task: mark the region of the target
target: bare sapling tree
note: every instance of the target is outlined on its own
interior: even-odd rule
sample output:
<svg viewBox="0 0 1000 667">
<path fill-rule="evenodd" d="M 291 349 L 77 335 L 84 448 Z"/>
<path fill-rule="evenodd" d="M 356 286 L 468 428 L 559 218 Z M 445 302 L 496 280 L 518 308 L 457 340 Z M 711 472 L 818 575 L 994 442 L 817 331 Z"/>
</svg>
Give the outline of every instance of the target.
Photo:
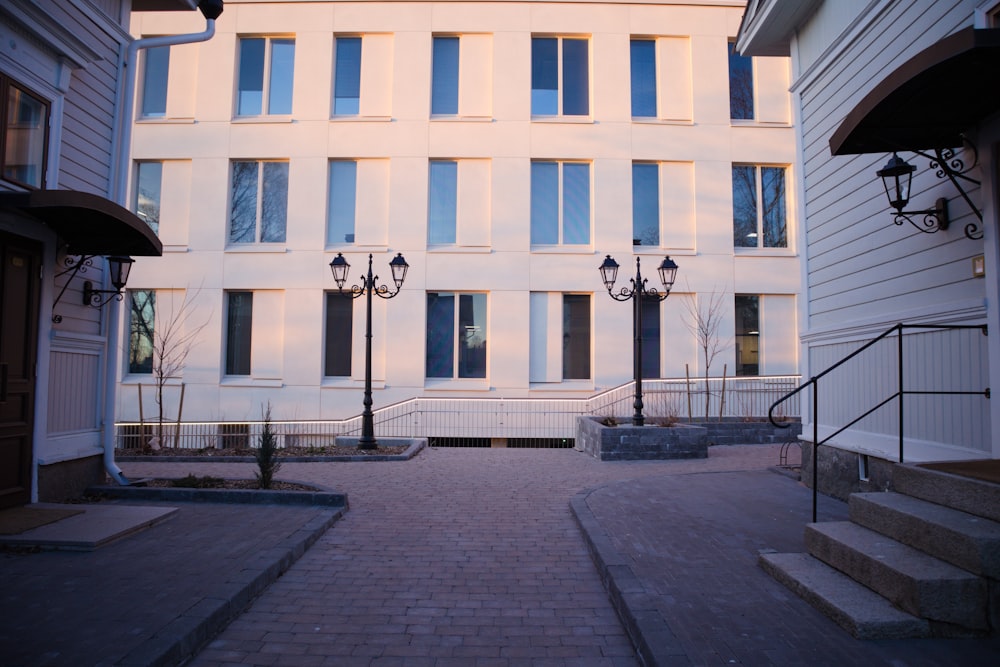
<svg viewBox="0 0 1000 667">
<path fill-rule="evenodd" d="M 695 336 L 702 357 L 705 386 L 705 420 L 708 421 L 710 407 L 709 374 L 710 368 L 715 358 L 728 344 L 719 334 L 725 311 L 725 294 L 714 289 L 703 298 L 683 299 L 686 312 L 682 317 L 685 327 Z"/>
<path fill-rule="evenodd" d="M 135 291 L 130 300 L 130 364 L 137 351 L 143 350 L 148 359 L 146 365 L 152 376 L 154 387 L 154 399 L 157 405 L 157 430 L 154 442 L 150 443 L 154 450 L 163 446 L 164 406 L 165 389 L 171 381 L 180 378 L 188 357 L 200 333 L 209 322 L 210 317 L 192 326 L 191 321 L 194 311 L 193 302 L 201 288 L 186 292 L 183 300 L 176 309 L 172 290 L 166 311 L 154 307 L 155 291 Z M 154 318 L 155 310 L 160 310 L 163 316 Z"/>
</svg>

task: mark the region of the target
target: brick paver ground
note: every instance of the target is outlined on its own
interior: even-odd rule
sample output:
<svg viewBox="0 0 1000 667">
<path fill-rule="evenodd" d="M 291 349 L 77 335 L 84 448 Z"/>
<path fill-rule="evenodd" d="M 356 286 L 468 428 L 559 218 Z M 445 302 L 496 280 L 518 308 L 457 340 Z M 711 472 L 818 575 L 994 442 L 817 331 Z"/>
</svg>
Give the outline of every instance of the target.
<svg viewBox="0 0 1000 667">
<path fill-rule="evenodd" d="M 396 666 L 638 665 L 624 626 L 612 608 L 570 507 L 588 512 L 587 532 L 614 546 L 649 595 L 665 630 L 651 641 L 671 648 L 668 665 L 878 665 L 888 667 L 1000 665 L 998 640 L 857 641 L 767 576 L 755 563 L 759 549 L 802 551 L 802 533 L 809 514 L 809 491 L 790 478 L 765 470 L 778 461 L 778 446 L 711 447 L 708 460 L 602 463 L 573 450 L 430 449 L 408 462 L 285 464 L 280 478 L 311 482 L 349 494 L 350 510 L 190 663 L 194 665 Z M 130 633 L 127 615 L 99 592 L 126 571 L 152 611 L 161 602 L 205 591 L 184 591 L 184 575 L 170 569 L 184 562 L 202 563 L 193 576 L 209 584 L 230 574 L 218 557 L 234 538 L 242 545 L 232 562 L 246 560 L 245 549 L 268 532 L 281 533 L 303 517 L 270 505 L 226 513 L 191 531 L 183 516 L 105 548 L 101 568 L 80 569 L 70 588 L 54 588 L 37 578 L 64 554 L 28 554 L 0 562 L 4 582 L 15 582 L 23 604 L 72 606 L 77 616 L 41 615 L 38 628 L 23 624 L 26 634 L 87 638 L 88 630 L 104 632 L 83 659 L 75 660 L 71 641 L 61 648 L 60 660 L 35 659 L 27 664 L 115 664 L 118 647 L 108 642 L 108 632 Z M 188 473 L 252 477 L 253 464 L 124 463 L 128 475 L 181 476 Z M 168 525 L 189 548 L 185 554 L 173 553 L 163 528 Z M 820 518 L 844 515 L 843 503 L 825 500 Z M 4 589 L 5 619 L 18 619 Z M 0 652 L 0 665 L 14 663 Z M 206 556 L 199 562 L 199 540 Z M 134 593 L 118 590 L 121 600 Z"/>
</svg>

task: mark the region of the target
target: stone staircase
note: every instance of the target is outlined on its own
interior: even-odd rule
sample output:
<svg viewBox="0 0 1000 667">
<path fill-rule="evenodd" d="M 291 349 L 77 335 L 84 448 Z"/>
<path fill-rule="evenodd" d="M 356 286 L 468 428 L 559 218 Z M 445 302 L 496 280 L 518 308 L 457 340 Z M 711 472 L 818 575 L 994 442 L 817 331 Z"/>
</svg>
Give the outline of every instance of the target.
<svg viewBox="0 0 1000 667">
<path fill-rule="evenodd" d="M 849 497 L 849 521 L 808 524 L 805 533 L 806 554 L 761 554 L 760 563 L 764 569 L 860 639 L 879 639 L 942 636 L 946 637 L 1000 635 L 1000 485 L 907 464 L 898 464 L 893 469 L 893 492 L 855 493 Z"/>
</svg>

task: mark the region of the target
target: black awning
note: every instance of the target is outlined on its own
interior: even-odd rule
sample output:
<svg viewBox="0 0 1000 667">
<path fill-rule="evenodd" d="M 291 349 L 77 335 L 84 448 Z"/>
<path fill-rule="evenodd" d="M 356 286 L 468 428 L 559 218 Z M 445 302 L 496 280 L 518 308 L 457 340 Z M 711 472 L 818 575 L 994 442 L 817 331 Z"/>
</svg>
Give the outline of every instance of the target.
<svg viewBox="0 0 1000 667">
<path fill-rule="evenodd" d="M 109 200 L 89 193 L 67 190 L 36 190 L 28 192 L 15 192 L 0 193 L 0 207 L 18 209 L 25 214 L 39 220 L 54 230 L 59 237 L 66 243 L 71 254 L 100 255 L 162 256 L 162 244 L 150 227 L 133 213 Z"/>
<path fill-rule="evenodd" d="M 973 128 L 986 117 L 1000 111 L 1000 87 L 995 79 L 1000 67 L 1000 29 L 979 29 L 967 28 L 942 39 L 909 60 L 886 77 L 850 112 L 829 140 L 832 154 L 886 153 L 903 150 L 924 150 L 962 146 L 962 133 Z"/>
</svg>

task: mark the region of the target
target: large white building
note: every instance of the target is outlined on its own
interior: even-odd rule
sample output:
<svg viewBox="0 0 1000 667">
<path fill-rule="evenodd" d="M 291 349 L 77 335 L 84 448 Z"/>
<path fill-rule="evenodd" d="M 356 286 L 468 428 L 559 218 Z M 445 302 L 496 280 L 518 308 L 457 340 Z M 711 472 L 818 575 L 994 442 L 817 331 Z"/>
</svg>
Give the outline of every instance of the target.
<svg viewBox="0 0 1000 667">
<path fill-rule="evenodd" d="M 347 286 L 363 279 L 370 253 L 381 282 L 392 285 L 388 262 L 401 252 L 410 266 L 400 294 L 390 301 L 374 299 L 372 369 L 377 407 L 413 396 L 514 397 L 586 397 L 632 378 L 632 310 L 607 295 L 597 269 L 607 254 L 622 264 L 618 285 L 627 284 L 638 256 L 651 286 L 660 287 L 654 270 L 667 254 L 680 266 L 677 283 L 666 302 L 645 304 L 644 364 L 648 378 L 703 374 L 699 344 L 683 322 L 690 308 L 719 303 L 721 352 L 709 370 L 714 375 L 794 374 L 799 366 L 795 311 L 801 282 L 793 188 L 795 152 L 787 58 L 742 58 L 731 50 L 745 3 L 729 1 L 643 2 L 350 2 L 229 0 L 211 42 L 146 51 L 140 66 L 133 137 L 133 206 L 157 230 L 164 256 L 137 263 L 129 283 L 130 316 L 124 321 L 118 419 L 138 419 L 140 383 L 146 419 L 153 412 L 152 347 L 166 334 L 169 349 L 188 352 L 168 382 L 165 411 L 174 419 L 183 382 L 183 420 L 255 420 L 269 401 L 276 420 L 336 419 L 360 413 L 364 370 L 365 303 L 339 296 L 328 265 L 340 252 L 352 264 Z M 133 15 L 132 32 L 139 38 L 195 30 L 193 17 L 149 11 Z"/>
</svg>

